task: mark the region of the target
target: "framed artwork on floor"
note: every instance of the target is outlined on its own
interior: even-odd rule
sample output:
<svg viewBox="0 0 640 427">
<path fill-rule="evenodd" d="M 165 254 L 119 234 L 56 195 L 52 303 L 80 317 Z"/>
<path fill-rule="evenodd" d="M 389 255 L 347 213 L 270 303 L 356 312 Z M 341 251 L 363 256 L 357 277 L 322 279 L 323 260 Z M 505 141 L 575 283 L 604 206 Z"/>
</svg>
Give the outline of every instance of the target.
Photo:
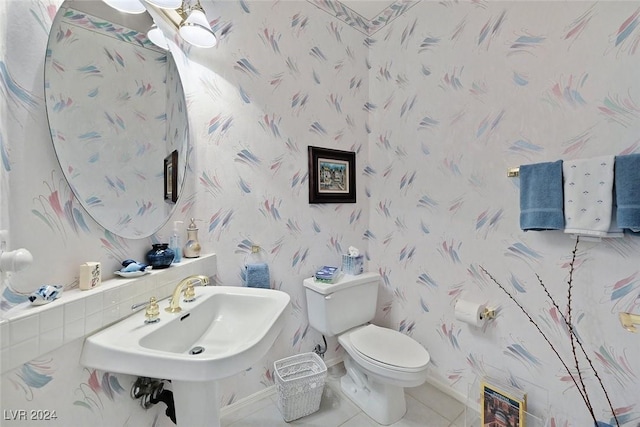
<svg viewBox="0 0 640 427">
<path fill-rule="evenodd" d="M 356 163 L 355 152 L 345 151 L 309 146 L 308 151 L 309 175 L 309 203 L 313 204 L 326 203 L 356 203 L 356 188 L 355 171 Z"/>
<path fill-rule="evenodd" d="M 486 380 L 481 382 L 481 388 L 480 392 L 481 400 L 481 427 L 525 427 L 526 417 L 526 394 L 518 390 L 512 389 L 505 386 L 499 386 L 495 383 Z"/>
</svg>

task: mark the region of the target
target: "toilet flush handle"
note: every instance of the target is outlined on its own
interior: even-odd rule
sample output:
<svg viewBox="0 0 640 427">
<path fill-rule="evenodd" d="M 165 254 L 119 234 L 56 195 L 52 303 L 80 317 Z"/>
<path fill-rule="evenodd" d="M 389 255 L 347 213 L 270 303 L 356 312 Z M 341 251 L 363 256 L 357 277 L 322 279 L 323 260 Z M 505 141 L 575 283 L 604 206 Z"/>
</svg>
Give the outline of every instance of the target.
<svg viewBox="0 0 640 427">
<path fill-rule="evenodd" d="M 332 299 L 332 295 L 328 295 L 324 297 L 325 300 L 329 300 Z"/>
</svg>

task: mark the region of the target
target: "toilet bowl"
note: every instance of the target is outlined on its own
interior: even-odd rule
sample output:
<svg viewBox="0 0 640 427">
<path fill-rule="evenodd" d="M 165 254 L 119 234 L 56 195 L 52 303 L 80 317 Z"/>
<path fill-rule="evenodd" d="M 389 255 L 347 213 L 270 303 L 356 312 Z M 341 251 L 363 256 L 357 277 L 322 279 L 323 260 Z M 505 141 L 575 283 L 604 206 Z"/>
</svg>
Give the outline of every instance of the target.
<svg viewBox="0 0 640 427">
<path fill-rule="evenodd" d="M 369 375 L 378 380 L 402 387 L 414 387 L 423 384 L 427 377 L 427 370 L 430 359 L 429 353 L 416 341 L 408 336 L 393 330 L 371 324 L 357 327 L 342 334 L 338 337 L 339 343 L 359 367 Z"/>
<path fill-rule="evenodd" d="M 364 273 L 357 276 L 346 275 L 337 282 L 332 284 L 317 282 L 312 278 L 305 279 L 303 283 L 306 291 L 308 314 L 310 323 L 313 328 L 328 336 L 337 336 L 339 344 L 345 349 L 344 362 L 347 373 L 341 379 L 341 387 L 345 394 L 369 416 L 381 425 L 389 425 L 401 419 L 406 411 L 404 388 L 418 386 L 426 381 L 430 355 L 424 347 L 412 338 L 397 331 L 368 323 L 374 318 L 377 300 L 377 293 L 380 276 L 374 273 Z"/>
<path fill-rule="evenodd" d="M 379 424 L 390 425 L 401 419 L 406 411 L 404 387 L 414 387 L 422 384 L 426 381 L 430 357 L 428 353 L 418 342 L 399 332 L 370 324 L 369 325 L 357 327 L 338 336 L 338 341 L 345 351 L 344 362 L 347 374 L 341 378 L 341 388 L 350 399 Z"/>
</svg>

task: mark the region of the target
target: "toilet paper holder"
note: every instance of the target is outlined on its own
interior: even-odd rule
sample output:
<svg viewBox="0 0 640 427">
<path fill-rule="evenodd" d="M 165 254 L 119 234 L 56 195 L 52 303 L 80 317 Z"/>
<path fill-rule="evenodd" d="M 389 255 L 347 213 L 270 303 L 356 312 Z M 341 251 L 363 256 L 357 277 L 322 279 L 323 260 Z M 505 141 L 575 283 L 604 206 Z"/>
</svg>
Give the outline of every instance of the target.
<svg viewBox="0 0 640 427">
<path fill-rule="evenodd" d="M 454 307 L 455 319 L 476 327 L 482 327 L 485 322 L 495 318 L 496 312 L 494 308 L 489 308 L 486 304 L 460 299 L 456 300 Z"/>
<path fill-rule="evenodd" d="M 491 308 L 485 307 L 482 313 L 481 314 L 481 320 L 490 320 L 495 318 L 496 312 L 495 314 L 495 309 Z"/>
</svg>

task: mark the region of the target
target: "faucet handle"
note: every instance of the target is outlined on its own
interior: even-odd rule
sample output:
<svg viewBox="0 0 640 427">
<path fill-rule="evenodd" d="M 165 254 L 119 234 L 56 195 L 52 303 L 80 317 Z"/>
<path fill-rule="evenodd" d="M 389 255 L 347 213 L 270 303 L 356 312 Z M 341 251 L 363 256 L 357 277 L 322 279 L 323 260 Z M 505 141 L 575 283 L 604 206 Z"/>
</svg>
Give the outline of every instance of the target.
<svg viewBox="0 0 640 427">
<path fill-rule="evenodd" d="M 131 306 L 132 310 L 135 310 L 141 307 L 146 306 L 145 316 L 146 318 L 145 323 L 155 323 L 160 320 L 159 316 L 160 312 L 156 297 L 152 296 L 148 302 L 138 303 Z"/>
<path fill-rule="evenodd" d="M 186 302 L 192 302 L 194 301 L 196 296 L 193 283 L 189 283 L 187 287 L 184 291 L 184 297 L 183 301 Z"/>
</svg>

